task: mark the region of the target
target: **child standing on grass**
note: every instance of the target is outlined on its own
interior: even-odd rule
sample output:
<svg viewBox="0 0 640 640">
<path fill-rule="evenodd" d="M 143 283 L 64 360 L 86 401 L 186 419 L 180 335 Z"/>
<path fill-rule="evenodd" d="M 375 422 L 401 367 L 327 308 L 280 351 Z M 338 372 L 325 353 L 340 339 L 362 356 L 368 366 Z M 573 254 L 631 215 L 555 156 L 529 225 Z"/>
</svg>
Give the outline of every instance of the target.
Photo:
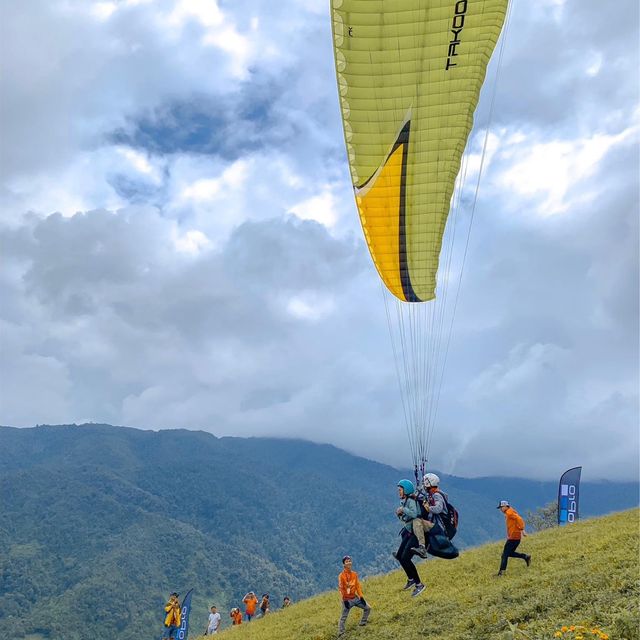
<svg viewBox="0 0 640 640">
<path fill-rule="evenodd" d="M 356 572 L 352 571 L 352 559 L 349 555 L 342 558 L 343 570 L 339 575 L 338 585 L 342 601 L 342 613 L 339 621 L 338 636 L 345 634 L 345 624 L 351 608 L 356 607 L 364 610 L 358 626 L 366 626 L 371 608 L 364 599 L 362 589 Z"/>
<path fill-rule="evenodd" d="M 232 620 L 232 624 L 233 626 L 240 625 L 242 622 L 242 614 L 239 608 L 232 608 L 230 612 L 230 617 Z"/>
</svg>

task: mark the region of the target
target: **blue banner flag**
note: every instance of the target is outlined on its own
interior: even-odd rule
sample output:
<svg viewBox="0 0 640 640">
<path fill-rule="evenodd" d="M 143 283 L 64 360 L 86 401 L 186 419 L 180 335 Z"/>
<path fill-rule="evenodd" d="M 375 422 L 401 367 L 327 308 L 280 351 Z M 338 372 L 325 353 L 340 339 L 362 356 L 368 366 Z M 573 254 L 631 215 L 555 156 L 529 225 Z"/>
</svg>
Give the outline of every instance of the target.
<svg viewBox="0 0 640 640">
<path fill-rule="evenodd" d="M 181 609 L 181 624 L 178 630 L 177 637 L 180 640 L 187 640 L 188 636 L 189 624 L 189 618 L 191 606 L 191 600 L 193 589 L 192 589 L 187 592 L 182 602 Z"/>
<path fill-rule="evenodd" d="M 558 525 L 564 525 L 575 522 L 579 517 L 579 489 L 581 472 L 582 466 L 567 470 L 562 476 L 559 483 L 558 500 Z"/>
</svg>

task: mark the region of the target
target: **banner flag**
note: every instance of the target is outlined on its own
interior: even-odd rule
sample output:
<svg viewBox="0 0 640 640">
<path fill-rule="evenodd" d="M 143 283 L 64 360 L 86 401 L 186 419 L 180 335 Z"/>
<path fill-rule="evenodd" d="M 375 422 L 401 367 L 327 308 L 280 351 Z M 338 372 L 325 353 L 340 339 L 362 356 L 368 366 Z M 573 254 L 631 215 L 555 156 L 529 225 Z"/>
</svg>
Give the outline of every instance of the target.
<svg viewBox="0 0 640 640">
<path fill-rule="evenodd" d="M 178 630 L 177 638 L 180 640 L 187 640 L 188 636 L 189 624 L 189 618 L 191 606 L 191 601 L 193 590 L 193 588 L 187 592 L 182 602 L 181 609 L 181 624 Z"/>
<path fill-rule="evenodd" d="M 564 525 L 575 522 L 579 517 L 579 489 L 581 472 L 582 466 L 567 470 L 562 476 L 559 483 L 558 500 L 558 525 Z"/>
</svg>

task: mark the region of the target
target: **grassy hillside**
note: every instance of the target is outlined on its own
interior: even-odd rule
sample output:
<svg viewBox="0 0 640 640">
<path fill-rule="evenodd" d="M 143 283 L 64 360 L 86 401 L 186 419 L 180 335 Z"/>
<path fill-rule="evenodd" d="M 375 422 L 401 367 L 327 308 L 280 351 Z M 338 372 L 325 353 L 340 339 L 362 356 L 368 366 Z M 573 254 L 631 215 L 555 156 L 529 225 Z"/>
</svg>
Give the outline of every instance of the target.
<svg viewBox="0 0 640 640">
<path fill-rule="evenodd" d="M 605 637 L 591 632 L 596 626 L 612 640 L 638 640 L 640 621 L 638 606 L 640 566 L 639 555 L 639 510 L 589 520 L 561 529 L 554 528 L 528 537 L 521 543 L 522 550 L 532 554 L 533 562 L 529 569 L 521 560 L 511 559 L 507 575 L 501 578 L 496 577 L 502 545 L 494 543 L 466 551 L 455 561 L 429 560 L 420 564 L 419 569 L 427 590 L 415 600 L 401 590 L 405 575 L 400 571 L 364 580 L 364 595 L 373 608 L 367 628 L 358 628 L 359 610 L 351 611 L 345 638 L 376 640 L 484 640 L 504 638 L 540 640 L 558 637 L 576 639 L 582 635 L 577 631 L 562 631 L 562 626 L 585 625 L 588 629 L 583 638 Z M 337 590 L 298 603 L 286 611 L 279 611 L 263 619 L 224 631 L 221 636 L 241 640 L 328 640 L 336 637 L 340 607 Z M 199 633 L 206 621 L 192 620 L 193 630 Z M 353 552 L 357 571 L 358 549 L 354 544 Z"/>
<path fill-rule="evenodd" d="M 193 617 L 204 621 L 210 597 L 225 611 L 249 590 L 269 591 L 277 604 L 288 594 L 297 602 L 334 586 L 336 557 L 356 552 L 360 575 L 375 575 L 396 568 L 390 553 L 398 525 L 393 513 L 397 504 L 396 481 L 407 473 L 327 446 L 298 441 L 255 438 L 217 438 L 208 433 L 177 430 L 155 432 L 101 425 L 66 426 L 18 429 L 0 427 L 0 628 L 9 629 L 15 638 L 35 636 L 52 640 L 139 640 L 160 631 L 159 617 L 168 593 L 194 588 Z M 523 514 L 555 499 L 557 483 L 501 478 L 467 479 L 440 475 L 462 516 L 457 541 L 462 549 L 501 537 L 503 521 L 494 504 L 507 497 Z M 639 505 L 637 483 L 581 484 L 581 513 L 621 510 Z"/>
</svg>

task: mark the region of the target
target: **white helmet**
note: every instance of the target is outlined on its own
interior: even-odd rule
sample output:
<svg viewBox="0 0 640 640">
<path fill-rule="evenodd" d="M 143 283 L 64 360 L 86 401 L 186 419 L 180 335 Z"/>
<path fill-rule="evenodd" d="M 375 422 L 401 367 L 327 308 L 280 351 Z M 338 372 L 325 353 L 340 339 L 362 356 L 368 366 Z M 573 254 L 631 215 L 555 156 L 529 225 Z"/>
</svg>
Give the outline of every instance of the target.
<svg viewBox="0 0 640 640">
<path fill-rule="evenodd" d="M 428 473 L 423 476 L 423 483 L 426 488 L 433 487 L 438 487 L 440 483 L 440 478 L 436 474 L 432 473 Z"/>
</svg>

